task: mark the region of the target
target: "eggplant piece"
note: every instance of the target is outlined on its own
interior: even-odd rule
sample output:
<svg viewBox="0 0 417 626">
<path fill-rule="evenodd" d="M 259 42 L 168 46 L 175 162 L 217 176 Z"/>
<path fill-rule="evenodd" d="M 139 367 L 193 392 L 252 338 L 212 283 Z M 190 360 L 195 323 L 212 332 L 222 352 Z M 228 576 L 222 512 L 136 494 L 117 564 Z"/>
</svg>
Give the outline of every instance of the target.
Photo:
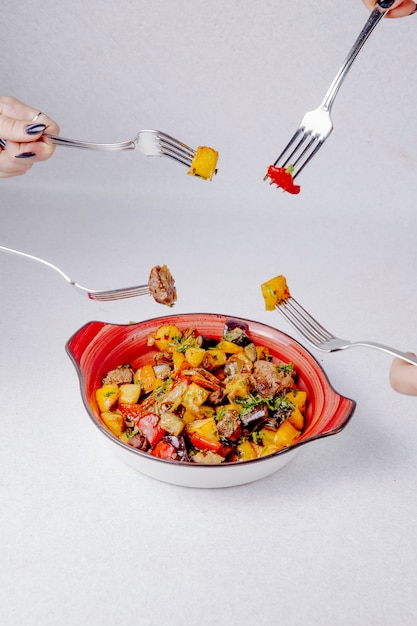
<svg viewBox="0 0 417 626">
<path fill-rule="evenodd" d="M 268 408 L 265 403 L 261 403 L 248 413 L 241 415 L 240 417 L 243 427 L 251 431 L 267 422 L 269 417 Z"/>
<path fill-rule="evenodd" d="M 183 462 L 189 461 L 188 454 L 184 439 L 182 436 L 164 435 L 163 440 L 172 445 L 175 449 L 177 453 L 178 457 L 178 461 Z"/>
<path fill-rule="evenodd" d="M 227 318 L 225 322 L 223 333 L 223 339 L 226 339 L 240 346 L 244 347 L 253 342 L 249 337 L 249 329 L 247 324 L 238 320 L 234 318 Z"/>
<path fill-rule="evenodd" d="M 219 339 L 206 336 L 201 336 L 201 347 L 204 349 L 209 350 L 207 349 L 212 348 L 216 347 L 219 342 Z"/>
<path fill-rule="evenodd" d="M 281 407 L 277 409 L 269 416 L 268 420 L 268 424 L 274 428 L 278 428 L 289 416 L 293 412 L 293 407 L 289 406 L 287 407 Z"/>
</svg>

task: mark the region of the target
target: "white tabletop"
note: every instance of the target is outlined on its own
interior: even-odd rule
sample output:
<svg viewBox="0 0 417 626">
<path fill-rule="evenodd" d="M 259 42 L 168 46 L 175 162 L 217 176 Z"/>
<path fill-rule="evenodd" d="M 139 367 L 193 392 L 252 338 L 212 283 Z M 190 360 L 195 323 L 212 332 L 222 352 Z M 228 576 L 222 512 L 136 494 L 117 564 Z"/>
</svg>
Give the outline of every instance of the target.
<svg viewBox="0 0 417 626">
<path fill-rule="evenodd" d="M 294 296 L 333 332 L 350 339 L 369 339 L 416 352 L 417 123 L 415 114 L 417 17 L 384 21 L 373 35 L 345 83 L 335 104 L 333 136 L 300 178 L 301 195 L 291 196 L 268 186 L 261 178 L 307 110 L 316 107 L 369 14 L 359 1 L 310 3 L 291 0 L 275 2 L 140 2 L 97 3 L 5 2 L 2 11 L 2 90 L 48 112 L 60 123 L 62 136 L 99 141 L 120 141 L 134 136 L 139 128 L 159 128 L 194 146 L 208 144 L 220 151 L 219 174 L 211 183 L 191 178 L 179 164 L 131 153 L 102 155 L 60 148 L 50 162 L 35 166 L 27 176 L 0 182 L 1 244 L 53 261 L 79 283 L 97 289 L 144 283 L 153 264 L 167 263 L 176 279 L 179 299 L 174 312 L 218 312 L 259 320 L 296 336 L 277 313 L 265 312 L 259 284 L 275 275 L 284 273 Z M 90 422 L 80 399 L 77 375 L 63 347 L 74 331 L 92 319 L 126 323 L 167 313 L 149 297 L 105 304 L 84 299 L 50 269 L 16 257 L 2 254 L 1 343 L 2 435 L 0 439 L 0 621 L 8 626 L 214 624 L 410 626 L 416 624 L 417 478 L 417 399 L 395 394 L 388 385 L 389 356 L 363 347 L 327 355 L 312 350 L 338 392 L 356 400 L 357 410 L 344 432 L 303 447 L 291 463 L 267 479 L 241 487 L 218 490 L 187 489 L 158 482 L 133 471 L 112 455 Z"/>
</svg>

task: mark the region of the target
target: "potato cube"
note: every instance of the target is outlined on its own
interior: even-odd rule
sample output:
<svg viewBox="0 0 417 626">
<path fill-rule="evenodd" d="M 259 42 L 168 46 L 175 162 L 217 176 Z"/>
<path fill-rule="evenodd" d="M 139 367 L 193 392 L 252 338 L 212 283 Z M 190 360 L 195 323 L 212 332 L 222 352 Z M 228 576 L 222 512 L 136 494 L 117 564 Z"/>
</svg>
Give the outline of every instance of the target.
<svg viewBox="0 0 417 626">
<path fill-rule="evenodd" d="M 183 396 L 182 402 L 183 406 L 184 406 L 192 411 L 198 409 L 207 399 L 210 394 L 210 392 L 202 387 L 193 382 L 188 386 L 188 387 Z"/>
<path fill-rule="evenodd" d="M 216 168 L 218 159 L 218 152 L 210 147 L 204 146 L 198 146 L 192 161 L 188 174 L 191 175 L 200 177 L 205 180 L 212 180 L 213 175 L 217 172 Z"/>
<path fill-rule="evenodd" d="M 132 383 L 130 384 L 126 384 L 120 385 L 119 390 L 120 392 L 118 400 L 120 403 L 129 404 L 137 404 L 141 391 L 141 385 L 137 383 Z"/>
<path fill-rule="evenodd" d="M 182 332 L 174 325 L 163 325 L 151 336 L 151 343 L 153 342 L 161 352 L 174 352 L 175 348 L 175 344 L 174 341 L 182 338 Z"/>
<path fill-rule="evenodd" d="M 167 431 L 171 435 L 177 436 L 181 433 L 184 428 L 185 424 L 182 419 L 175 414 L 169 411 L 166 411 L 161 415 L 159 423 L 160 427 Z"/>
<path fill-rule="evenodd" d="M 250 391 L 248 375 L 236 375 L 231 377 L 226 381 L 226 385 L 225 390 L 226 390 L 226 394 L 230 401 L 237 397 L 246 397 Z"/>
<path fill-rule="evenodd" d="M 202 348 L 198 347 L 188 347 L 185 352 L 185 359 L 192 367 L 196 367 L 200 366 L 203 360 L 206 351 Z"/>
<path fill-rule="evenodd" d="M 203 366 L 210 371 L 223 366 L 226 363 L 227 357 L 226 353 L 222 350 L 217 348 L 210 348 L 206 351 L 203 362 Z"/>
<path fill-rule="evenodd" d="M 104 423 L 107 427 L 116 437 L 120 437 L 123 432 L 125 427 L 124 418 L 123 414 L 118 411 L 113 412 L 109 411 L 105 411 L 101 413 L 101 417 Z"/>
</svg>

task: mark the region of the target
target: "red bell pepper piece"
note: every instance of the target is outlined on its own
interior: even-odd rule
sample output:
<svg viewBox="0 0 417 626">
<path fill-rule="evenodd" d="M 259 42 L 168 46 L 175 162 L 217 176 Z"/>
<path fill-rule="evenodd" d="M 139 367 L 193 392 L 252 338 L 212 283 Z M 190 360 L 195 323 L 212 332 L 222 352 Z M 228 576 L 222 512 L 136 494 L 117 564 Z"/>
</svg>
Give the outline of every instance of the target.
<svg viewBox="0 0 417 626">
<path fill-rule="evenodd" d="M 162 440 L 158 442 L 154 449 L 152 450 L 151 455 L 159 458 L 166 459 L 177 460 L 178 456 L 177 450 L 173 445 L 168 442 Z"/>
<path fill-rule="evenodd" d="M 135 404 L 119 403 L 118 408 L 123 414 L 126 420 L 130 421 L 134 421 L 143 414 L 143 409 L 140 404 Z"/>
<path fill-rule="evenodd" d="M 164 435 L 166 431 L 158 425 L 159 417 L 155 414 L 150 412 L 146 414 L 138 420 L 138 427 L 149 442 L 152 447 L 153 447 L 161 440 Z"/>
<path fill-rule="evenodd" d="M 207 439 L 196 433 L 193 433 L 190 438 L 190 442 L 197 448 L 201 450 L 205 450 L 218 451 L 222 448 L 222 444 L 220 441 L 216 441 Z"/>
<path fill-rule="evenodd" d="M 271 164 L 268 168 L 267 175 L 270 179 L 272 184 L 273 182 L 279 187 L 288 192 L 292 194 L 298 194 L 300 191 L 300 186 L 294 184 L 293 176 L 292 175 L 293 168 L 291 165 L 287 168 L 277 167 Z"/>
</svg>

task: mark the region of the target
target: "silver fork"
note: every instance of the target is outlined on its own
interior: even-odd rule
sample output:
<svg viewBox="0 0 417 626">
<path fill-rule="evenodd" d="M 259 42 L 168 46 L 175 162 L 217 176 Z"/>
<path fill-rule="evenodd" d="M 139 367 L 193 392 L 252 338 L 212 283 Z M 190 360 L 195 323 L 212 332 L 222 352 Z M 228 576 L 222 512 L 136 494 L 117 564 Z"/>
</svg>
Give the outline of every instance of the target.
<svg viewBox="0 0 417 626">
<path fill-rule="evenodd" d="M 51 135 L 45 135 L 56 145 L 99 151 L 139 150 L 146 156 L 162 156 L 170 158 L 190 168 L 195 152 L 195 150 L 164 132 L 157 130 L 140 130 L 134 139 L 129 140 L 117 143 L 99 143 L 82 141 Z"/>
<path fill-rule="evenodd" d="M 307 112 L 304 116 L 299 127 L 289 142 L 273 164 L 277 167 L 292 168 L 292 176 L 294 180 L 320 148 L 333 130 L 331 115 L 332 106 L 338 92 L 351 66 L 370 35 L 392 5 L 395 0 L 380 0 L 371 14 L 331 84 L 321 104 L 317 109 Z M 263 180 L 270 178 L 267 173 Z"/>
<path fill-rule="evenodd" d="M 73 287 L 80 293 L 86 296 L 90 299 L 100 301 L 109 301 L 145 295 L 150 295 L 148 284 L 144 285 L 122 288 L 111 290 L 97 290 L 89 289 L 75 282 L 59 268 L 53 264 L 45 260 L 29 254 L 2 246 L 0 246 L 0 251 L 1 251 L 24 257 L 42 264 L 54 270 L 59 274 Z"/>
<path fill-rule="evenodd" d="M 385 345 L 369 341 L 361 341 L 353 342 L 339 338 L 335 336 L 327 330 L 316 320 L 291 296 L 276 306 L 276 310 L 283 315 L 287 321 L 305 340 L 315 348 L 324 352 L 331 352 L 346 349 L 352 347 L 359 346 L 372 348 L 380 350 L 417 366 L 417 358 L 411 355 Z"/>
</svg>

